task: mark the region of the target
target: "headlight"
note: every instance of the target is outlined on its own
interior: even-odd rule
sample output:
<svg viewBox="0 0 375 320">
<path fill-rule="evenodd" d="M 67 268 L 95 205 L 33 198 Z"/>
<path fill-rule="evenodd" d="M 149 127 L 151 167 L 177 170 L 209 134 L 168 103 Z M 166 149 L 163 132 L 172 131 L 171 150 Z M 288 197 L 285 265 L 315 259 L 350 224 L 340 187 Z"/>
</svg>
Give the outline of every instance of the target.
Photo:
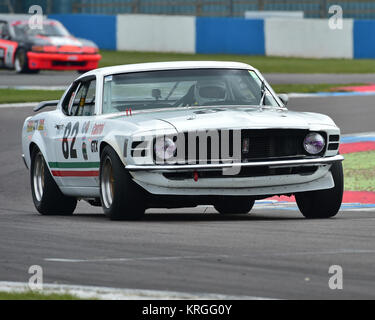
<svg viewBox="0 0 375 320">
<path fill-rule="evenodd" d="M 175 153 L 176 149 L 176 145 L 171 138 L 157 138 L 155 144 L 154 148 L 157 158 L 164 160 L 167 160 L 173 157 Z"/>
<path fill-rule="evenodd" d="M 32 46 L 32 51 L 37 52 L 43 52 L 44 51 L 44 47 L 42 46 Z"/>
<path fill-rule="evenodd" d="M 310 154 L 315 155 L 320 153 L 324 149 L 325 145 L 325 140 L 321 134 L 317 133 L 309 133 L 305 138 L 303 143 L 304 147 L 305 150 Z"/>
</svg>

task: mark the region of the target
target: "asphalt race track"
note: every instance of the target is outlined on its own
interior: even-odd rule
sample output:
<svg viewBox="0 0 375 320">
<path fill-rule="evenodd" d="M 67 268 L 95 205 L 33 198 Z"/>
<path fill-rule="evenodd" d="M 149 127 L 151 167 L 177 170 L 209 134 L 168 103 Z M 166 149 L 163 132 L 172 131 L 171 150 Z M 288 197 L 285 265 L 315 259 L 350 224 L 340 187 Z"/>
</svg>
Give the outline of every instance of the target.
<svg viewBox="0 0 375 320">
<path fill-rule="evenodd" d="M 21 159 L 20 129 L 25 117 L 32 113 L 31 108 L 0 108 L 0 281 L 12 281 L 27 282 L 30 276 L 27 271 L 31 265 L 41 265 L 43 269 L 45 283 L 89 285 L 123 288 L 152 289 L 196 293 L 214 293 L 230 295 L 288 299 L 315 298 L 375 298 L 374 264 L 375 260 L 375 211 L 371 209 L 344 210 L 335 219 L 306 221 L 297 210 L 287 210 L 276 205 L 271 208 L 257 204 L 251 215 L 221 217 L 210 207 L 176 210 L 151 210 L 141 222 L 111 222 L 104 217 L 99 209 L 80 203 L 73 217 L 46 217 L 37 215 L 32 203 L 28 173 Z M 373 97 L 356 97 L 348 97 L 291 99 L 290 109 L 316 111 L 330 114 L 342 128 L 343 133 L 374 131 L 374 121 L 375 115 Z M 329 277 L 328 270 L 331 265 L 339 265 L 344 269 L 344 290 L 331 290 L 328 286 Z"/>
</svg>

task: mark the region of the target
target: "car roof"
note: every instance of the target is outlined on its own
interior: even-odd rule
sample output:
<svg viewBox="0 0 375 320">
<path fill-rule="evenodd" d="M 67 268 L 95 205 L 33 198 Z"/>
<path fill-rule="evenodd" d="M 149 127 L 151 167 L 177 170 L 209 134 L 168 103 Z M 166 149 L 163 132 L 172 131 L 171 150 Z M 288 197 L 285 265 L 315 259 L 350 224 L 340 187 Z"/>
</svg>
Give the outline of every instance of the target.
<svg viewBox="0 0 375 320">
<path fill-rule="evenodd" d="M 246 70 L 250 69 L 254 69 L 252 66 L 244 63 L 234 62 L 212 61 L 176 61 L 172 62 L 156 62 L 135 64 L 121 65 L 115 66 L 96 69 L 84 74 L 80 77 L 84 77 L 92 75 L 99 75 L 99 74 L 103 76 L 121 73 L 126 73 L 146 71 L 178 70 L 181 69 L 198 69 L 207 68 L 242 69 Z"/>
<path fill-rule="evenodd" d="M 8 15 L 4 14 L 0 14 L 0 21 L 5 21 L 9 23 L 15 22 L 18 21 L 26 22 L 27 21 L 30 19 L 31 15 L 21 14 Z M 48 19 L 44 16 L 43 22 L 58 22 L 57 20 L 49 19 Z"/>
</svg>

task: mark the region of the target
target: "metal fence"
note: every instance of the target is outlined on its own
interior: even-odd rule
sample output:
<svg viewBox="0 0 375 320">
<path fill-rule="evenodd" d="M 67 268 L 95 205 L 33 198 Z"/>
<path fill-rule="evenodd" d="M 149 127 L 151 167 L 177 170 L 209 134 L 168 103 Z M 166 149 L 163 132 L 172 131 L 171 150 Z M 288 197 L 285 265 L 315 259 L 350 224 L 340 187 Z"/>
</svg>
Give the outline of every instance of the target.
<svg viewBox="0 0 375 320">
<path fill-rule="evenodd" d="M 246 11 L 255 11 L 259 10 L 272 11 L 303 11 L 305 16 L 309 18 L 326 18 L 328 15 L 328 8 L 334 4 L 338 4 L 343 8 L 344 18 L 369 19 L 375 19 L 375 1 L 367 0 L 272 0 L 112 0 L 31 0 L 9 0 L 5 1 L 0 1 L 0 12 L 9 12 L 7 3 L 11 3 L 16 13 L 28 13 L 28 7 L 34 4 L 38 4 L 42 6 L 45 13 L 85 13 L 108 14 L 134 13 L 153 14 L 187 15 L 204 16 L 226 16 L 243 17 Z"/>
<path fill-rule="evenodd" d="M 329 15 L 328 10 L 331 5 L 337 4 L 342 6 L 345 18 L 375 18 L 375 1 L 363 0 L 359 0 L 355 1 L 351 0 L 284 0 L 121 0 L 114 1 L 98 0 L 81 0 L 74 3 L 72 7 L 73 12 L 80 13 L 129 13 L 162 14 L 178 14 L 202 16 L 226 16 L 243 17 L 246 11 L 268 10 L 293 11 L 303 11 L 305 17 L 316 18 L 325 18 Z"/>
</svg>

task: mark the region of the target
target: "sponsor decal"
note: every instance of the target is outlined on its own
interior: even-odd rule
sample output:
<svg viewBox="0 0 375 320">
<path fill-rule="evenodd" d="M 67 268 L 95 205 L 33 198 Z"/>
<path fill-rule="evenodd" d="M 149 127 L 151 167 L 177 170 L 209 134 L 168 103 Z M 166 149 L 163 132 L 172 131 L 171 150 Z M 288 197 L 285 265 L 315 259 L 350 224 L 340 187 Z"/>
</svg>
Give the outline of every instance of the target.
<svg viewBox="0 0 375 320">
<path fill-rule="evenodd" d="M 95 124 L 92 130 L 92 131 L 91 135 L 95 136 L 96 135 L 101 135 L 104 129 L 105 124 L 103 123 L 101 124 Z"/>
<path fill-rule="evenodd" d="M 98 140 L 93 140 L 91 143 L 91 152 L 93 153 L 97 153 L 98 151 Z"/>
<path fill-rule="evenodd" d="M 43 119 L 41 119 L 39 120 L 38 131 L 43 131 L 44 129 L 45 120 Z"/>
<path fill-rule="evenodd" d="M 83 124 L 81 133 L 83 134 L 87 134 L 87 133 L 89 130 L 90 125 L 90 121 L 86 122 L 83 123 L 85 124 Z"/>
<path fill-rule="evenodd" d="M 83 158 L 86 160 L 88 160 L 87 147 L 86 143 L 84 141 L 82 144 L 82 150 Z"/>
<path fill-rule="evenodd" d="M 27 132 L 32 132 L 35 130 L 34 126 L 34 122 L 36 121 L 30 120 L 27 122 Z"/>
<path fill-rule="evenodd" d="M 26 130 L 28 133 L 36 131 L 44 131 L 45 119 L 41 119 L 39 120 L 29 120 L 27 123 L 27 128 Z"/>
</svg>

